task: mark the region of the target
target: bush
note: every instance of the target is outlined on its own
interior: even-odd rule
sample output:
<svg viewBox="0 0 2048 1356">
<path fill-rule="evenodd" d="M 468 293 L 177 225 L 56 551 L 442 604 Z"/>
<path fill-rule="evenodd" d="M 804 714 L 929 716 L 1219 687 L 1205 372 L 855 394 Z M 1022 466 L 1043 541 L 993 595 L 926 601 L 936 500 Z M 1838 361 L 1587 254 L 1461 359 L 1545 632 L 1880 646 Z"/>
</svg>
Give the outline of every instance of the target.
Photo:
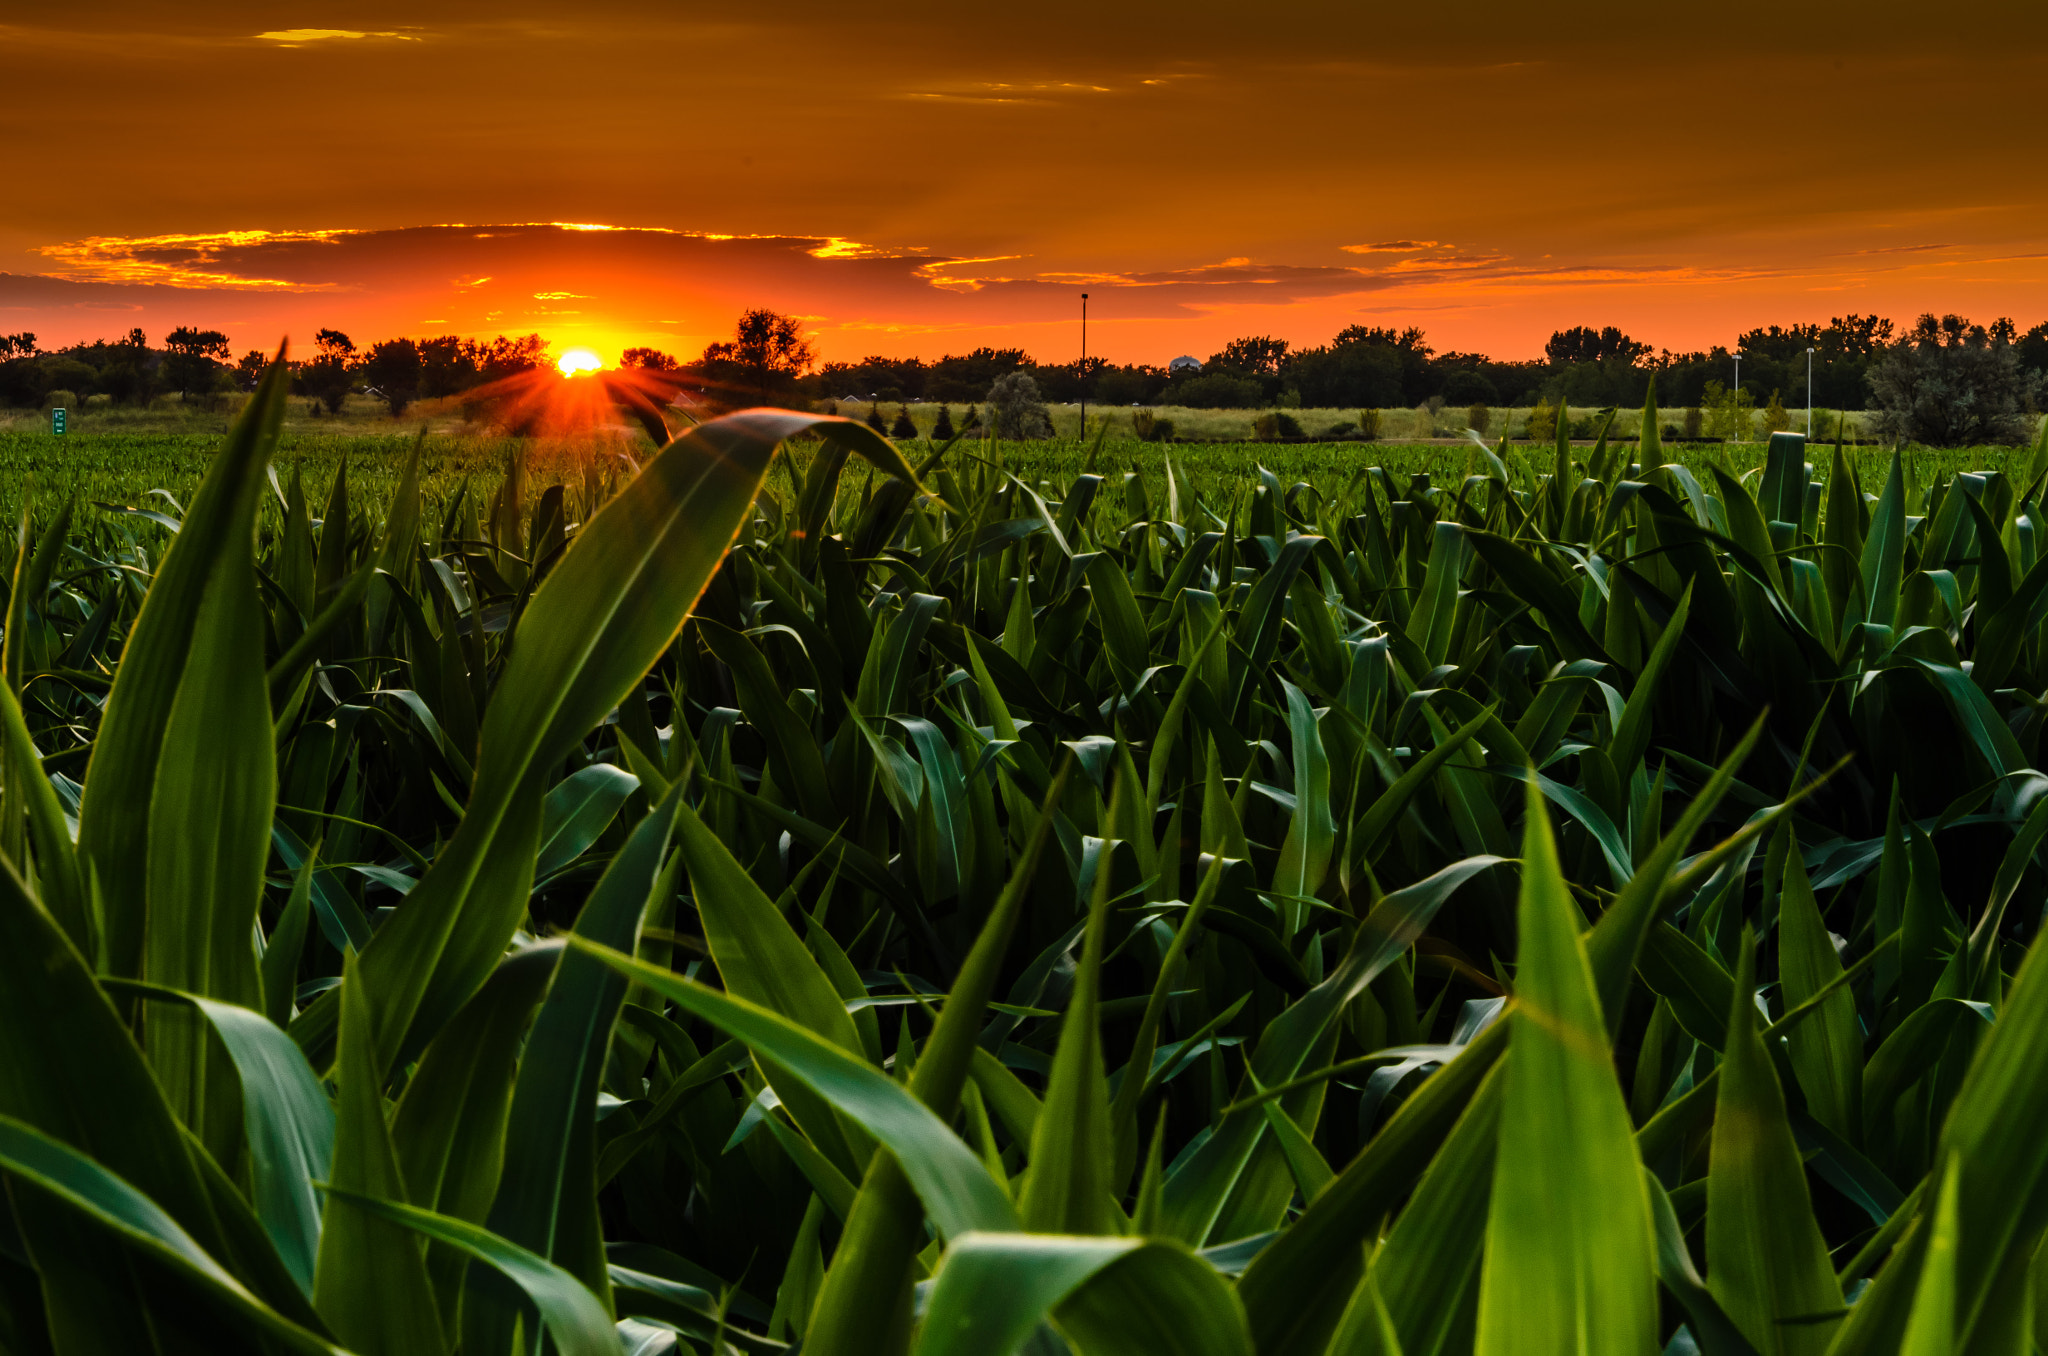
<svg viewBox="0 0 2048 1356">
<path fill-rule="evenodd" d="M 1539 401 L 1531 411 L 1525 424 L 1524 437 L 1532 441 L 1547 442 L 1556 439 L 1558 409 L 1546 400 Z"/>
<path fill-rule="evenodd" d="M 1359 430 L 1362 437 L 1368 441 L 1381 439 L 1383 426 L 1382 411 L 1370 408 L 1361 411 L 1359 422 Z"/>
<path fill-rule="evenodd" d="M 43 405 L 44 409 L 59 408 L 76 408 L 79 402 L 77 394 L 73 391 L 61 389 L 53 389 L 44 394 Z"/>
<path fill-rule="evenodd" d="M 1482 435 L 1486 434 L 1490 428 L 1492 416 L 1489 407 L 1483 403 L 1473 403 L 1466 412 L 1468 428 Z"/>
<path fill-rule="evenodd" d="M 1868 378 L 1880 437 L 1892 442 L 1911 441 L 1931 446 L 1955 446 L 2026 441 L 2035 422 L 2027 412 L 2034 407 L 2042 387 L 2042 374 L 2024 370 L 2009 336 L 2011 325 L 2002 321 L 1992 334 L 1955 316 L 1922 315 L 1914 328 L 1871 367 Z"/>
<path fill-rule="evenodd" d="M 1763 412 L 1763 424 L 1767 433 L 1775 433 L 1789 430 L 1792 426 L 1791 417 L 1783 405 L 1780 392 L 1775 389 Z"/>
<path fill-rule="evenodd" d="M 1683 415 L 1683 438 L 1696 441 L 1703 437 L 1704 425 L 1704 418 L 1702 410 L 1696 406 L 1685 408 Z"/>
<path fill-rule="evenodd" d="M 1045 438 L 1053 436 L 1050 414 L 1041 396 L 1039 387 L 1032 376 L 1023 372 L 1012 372 L 997 379 L 990 387 L 987 398 L 990 408 L 989 418 L 997 437 L 1010 440 Z"/>
<path fill-rule="evenodd" d="M 1278 438 L 1299 438 L 1303 436 L 1303 430 L 1297 419 L 1283 410 L 1271 410 L 1258 415 L 1253 422 L 1254 435 L 1261 440 L 1272 440 Z"/>
<path fill-rule="evenodd" d="M 919 436 L 914 422 L 908 414 L 907 405 L 899 405 L 899 411 L 889 430 L 889 436 L 894 439 L 912 439 Z"/>
<path fill-rule="evenodd" d="M 1437 436 L 1435 421 L 1435 412 L 1426 404 L 1417 406 L 1413 412 L 1412 435 L 1419 439 L 1432 439 Z"/>
<path fill-rule="evenodd" d="M 1172 392 L 1175 402 L 1187 407 L 1201 409 L 1228 408 L 1255 408 L 1264 403 L 1264 387 L 1256 379 L 1220 372 L 1200 376 L 1178 383 Z"/>
<path fill-rule="evenodd" d="M 1356 421 L 1345 420 L 1330 426 L 1324 430 L 1322 436 L 1328 438 L 1340 438 L 1350 436 L 1358 431 L 1358 425 Z"/>
<path fill-rule="evenodd" d="M 1733 442 L 1747 442 L 1753 440 L 1754 427 L 1753 398 L 1746 388 L 1740 387 L 1730 390 L 1717 380 L 1710 380 L 1705 386 L 1702 403 L 1707 412 L 1705 432 L 1708 437 Z"/>
<path fill-rule="evenodd" d="M 958 435 L 950 415 L 950 407 L 942 402 L 939 407 L 939 414 L 932 431 L 931 438 L 941 442 L 950 440 Z"/>
<path fill-rule="evenodd" d="M 887 426 L 879 413 L 879 401 L 872 406 L 865 421 L 867 425 L 877 433 L 886 436 Z"/>
</svg>

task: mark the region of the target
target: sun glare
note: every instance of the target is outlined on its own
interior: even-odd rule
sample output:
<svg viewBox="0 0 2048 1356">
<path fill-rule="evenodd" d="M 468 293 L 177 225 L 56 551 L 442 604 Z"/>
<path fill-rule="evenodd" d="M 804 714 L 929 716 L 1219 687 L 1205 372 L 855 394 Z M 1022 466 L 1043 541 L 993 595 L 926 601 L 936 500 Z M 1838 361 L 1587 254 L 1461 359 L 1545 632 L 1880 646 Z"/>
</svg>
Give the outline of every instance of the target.
<svg viewBox="0 0 2048 1356">
<path fill-rule="evenodd" d="M 564 376 L 574 376 L 600 370 L 603 366 L 601 359 L 592 351 L 582 348 L 573 348 L 564 352 L 558 359 L 558 368 Z"/>
</svg>

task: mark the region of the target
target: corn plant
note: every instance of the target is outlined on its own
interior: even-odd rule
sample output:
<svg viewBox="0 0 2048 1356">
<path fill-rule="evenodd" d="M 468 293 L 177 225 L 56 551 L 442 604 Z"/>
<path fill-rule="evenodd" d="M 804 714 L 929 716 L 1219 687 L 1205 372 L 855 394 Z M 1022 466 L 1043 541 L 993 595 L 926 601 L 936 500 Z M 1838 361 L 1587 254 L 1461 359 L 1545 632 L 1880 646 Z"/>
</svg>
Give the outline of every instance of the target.
<svg viewBox="0 0 2048 1356">
<path fill-rule="evenodd" d="M 270 474 L 285 388 L 275 370 L 195 491 L 86 527 L 72 506 L 22 518 L 0 644 L 0 1174 L 0 1350 L 13 1351 L 1079 1353 L 2030 1352 L 2037 1249 L 2048 1223 L 2048 980 L 2034 974 L 2048 803 L 2039 747 L 2048 677 L 2048 570 L 2038 547 L 2048 443 L 1998 469 L 1920 478 L 1896 456 L 1870 484 L 1839 446 L 1818 478 L 1802 438 L 1778 434 L 1757 471 L 1666 461 L 1652 434 L 1641 447 L 1474 448 L 1463 480 L 1365 466 L 1286 484 L 1271 472 L 1118 471 L 1097 446 L 1058 482 L 1005 446 L 955 441 L 917 463 L 856 422 L 758 410 L 699 425 L 637 467 L 597 458 L 547 484 L 515 446 L 494 484 L 423 493 L 418 446 L 378 469 L 379 495 Z"/>
</svg>

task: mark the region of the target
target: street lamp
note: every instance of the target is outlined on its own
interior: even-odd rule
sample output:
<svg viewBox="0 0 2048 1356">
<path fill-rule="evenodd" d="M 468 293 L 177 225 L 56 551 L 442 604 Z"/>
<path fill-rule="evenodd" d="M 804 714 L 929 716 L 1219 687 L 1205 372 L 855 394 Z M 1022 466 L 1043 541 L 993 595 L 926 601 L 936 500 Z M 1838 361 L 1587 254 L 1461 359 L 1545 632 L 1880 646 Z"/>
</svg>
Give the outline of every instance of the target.
<svg viewBox="0 0 2048 1356">
<path fill-rule="evenodd" d="M 1083 292 L 1080 296 L 1081 302 L 1081 349 L 1079 375 L 1081 382 L 1080 415 L 1080 436 L 1085 442 L 1086 434 L 1085 422 L 1086 418 L 1086 321 L 1088 294 Z"/>
<path fill-rule="evenodd" d="M 1813 346 L 1805 349 L 1807 357 L 1808 397 L 1807 403 L 1808 417 L 1807 439 L 1812 441 L 1814 422 L 1813 417 L 1813 383 L 1812 372 L 1813 356 L 1816 350 Z"/>
<path fill-rule="evenodd" d="M 1730 391 L 1730 409 L 1729 422 L 1730 433 L 1729 442 L 1734 440 L 1732 436 L 1739 409 L 1740 373 L 1741 354 L 1737 350 L 1733 353 L 1734 369 L 1734 384 Z"/>
</svg>

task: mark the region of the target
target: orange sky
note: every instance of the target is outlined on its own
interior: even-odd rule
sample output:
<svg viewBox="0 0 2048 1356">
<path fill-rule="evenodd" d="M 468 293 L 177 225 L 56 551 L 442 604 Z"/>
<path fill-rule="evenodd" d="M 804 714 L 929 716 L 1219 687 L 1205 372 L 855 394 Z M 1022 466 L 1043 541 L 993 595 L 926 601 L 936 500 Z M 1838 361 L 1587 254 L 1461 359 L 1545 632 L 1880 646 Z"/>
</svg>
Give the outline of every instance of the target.
<svg viewBox="0 0 2048 1356">
<path fill-rule="evenodd" d="M 333 325 L 363 340 L 399 333 L 540 331 L 558 346 L 651 344 L 691 356 L 751 304 L 806 316 L 828 359 L 1017 345 L 1050 362 L 1076 355 L 1078 292 L 1090 292 L 1089 351 L 1119 361 L 1162 362 L 1252 332 L 1315 344 L 1349 323 L 1423 325 L 1435 346 L 1531 357 L 1554 328 L 1614 324 L 1659 347 L 1704 348 L 1753 325 L 1930 310 L 2048 320 L 2048 186 L 2038 122 L 2048 70 L 2048 7 L 1995 0 L 1646 6 L 1605 0 L 1273 3 L 852 4 L 800 0 L 752 9 L 602 0 L 169 6 L 106 0 L 74 20 L 63 6 L 0 14 L 0 331 L 35 330 L 44 346 L 188 323 L 227 329 L 239 350 Z"/>
</svg>

